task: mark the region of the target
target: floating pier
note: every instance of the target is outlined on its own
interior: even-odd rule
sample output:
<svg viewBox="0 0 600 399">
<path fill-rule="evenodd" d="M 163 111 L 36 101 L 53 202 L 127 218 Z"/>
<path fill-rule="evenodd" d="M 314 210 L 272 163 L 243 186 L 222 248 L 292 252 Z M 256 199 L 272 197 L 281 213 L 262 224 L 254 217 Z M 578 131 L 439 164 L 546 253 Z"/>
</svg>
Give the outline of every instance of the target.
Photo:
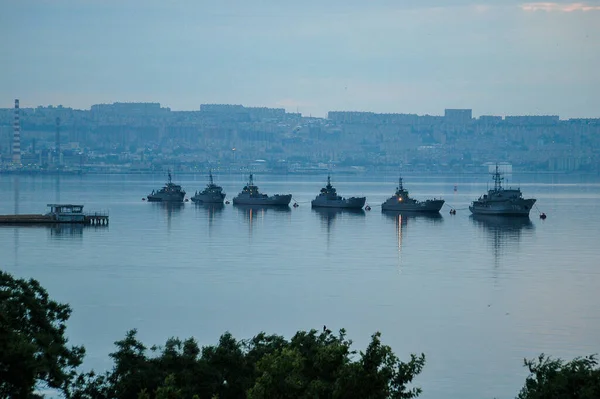
<svg viewBox="0 0 600 399">
<path fill-rule="evenodd" d="M 43 214 L 27 214 L 5 215 L 0 215 L 0 224 L 75 224 L 101 226 L 106 226 L 109 222 L 109 217 L 108 212 L 97 212 L 83 213 L 83 205 L 65 204 L 49 204 L 46 206 L 50 207 L 50 212 Z"/>
<path fill-rule="evenodd" d="M 84 224 L 98 226 L 104 225 L 108 225 L 109 219 L 109 218 L 108 214 L 95 213 L 86 214 L 84 221 Z"/>
</svg>

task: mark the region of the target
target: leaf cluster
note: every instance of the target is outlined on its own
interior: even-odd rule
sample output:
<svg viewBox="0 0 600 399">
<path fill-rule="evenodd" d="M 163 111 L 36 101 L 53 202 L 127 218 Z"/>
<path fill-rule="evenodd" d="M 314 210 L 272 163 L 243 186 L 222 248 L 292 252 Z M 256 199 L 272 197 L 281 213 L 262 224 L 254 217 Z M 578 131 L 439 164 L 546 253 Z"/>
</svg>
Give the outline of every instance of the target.
<svg viewBox="0 0 600 399">
<path fill-rule="evenodd" d="M 558 398 L 581 399 L 595 399 L 600 398 L 600 371 L 596 355 L 576 358 L 568 362 L 541 354 L 537 359 L 525 359 L 524 364 L 529 370 L 530 374 L 526 379 L 525 384 L 516 399 L 535 399 Z"/>
<path fill-rule="evenodd" d="M 23 398 L 32 396 L 36 388 L 43 385 L 66 393 L 69 388 L 69 383 L 76 373 L 76 369 L 82 362 L 84 355 L 83 347 L 69 347 L 65 336 L 66 324 L 72 311 L 68 305 L 58 303 L 50 299 L 46 290 L 35 280 L 16 279 L 7 273 L 0 271 L 0 398 L 8 397 Z"/>
<path fill-rule="evenodd" d="M 87 374 L 80 375 L 69 395 L 76 399 L 109 398 L 216 398 L 223 399 L 248 397 L 253 399 L 270 398 L 415 398 L 421 392 L 420 388 L 408 388 L 414 377 L 420 373 L 425 363 L 424 355 L 414 356 L 405 364 L 392 353 L 391 347 L 381 344 L 379 332 L 373 335 L 370 343 L 364 352 L 357 353 L 351 349 L 352 342 L 346 338 L 343 328 L 337 335 L 328 330 L 321 332 L 314 330 L 297 332 L 289 341 L 281 336 L 261 333 L 248 340 L 237 340 L 228 332 L 221 336 L 217 345 L 200 347 L 194 339 L 171 338 L 161 347 L 146 348 L 136 337 L 136 330 L 129 331 L 124 339 L 116 342 L 116 351 L 110 355 L 114 362 L 113 370 L 103 375 Z"/>
</svg>

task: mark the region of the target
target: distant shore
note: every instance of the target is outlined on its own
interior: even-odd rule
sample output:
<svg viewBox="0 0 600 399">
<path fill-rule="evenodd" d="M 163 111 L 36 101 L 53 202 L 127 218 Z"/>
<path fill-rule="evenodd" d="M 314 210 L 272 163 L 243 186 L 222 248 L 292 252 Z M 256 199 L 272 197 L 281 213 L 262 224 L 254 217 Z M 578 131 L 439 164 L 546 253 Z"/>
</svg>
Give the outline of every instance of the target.
<svg viewBox="0 0 600 399">
<path fill-rule="evenodd" d="M 250 173 L 270 175 L 291 175 L 295 176 L 310 175 L 314 176 L 325 175 L 329 173 L 337 175 L 352 176 L 360 176 L 380 174 L 425 175 L 432 174 L 455 175 L 479 175 L 489 173 L 484 170 L 455 170 L 433 169 L 428 170 L 384 169 L 372 169 L 352 171 L 348 170 L 334 170 L 330 172 L 325 170 L 315 171 L 288 171 L 266 170 L 262 171 L 248 170 L 239 170 L 221 169 L 216 172 L 225 175 Z M 39 170 L 0 170 L 0 175 L 43 176 L 71 176 L 94 175 L 161 175 L 166 173 L 166 171 L 145 171 L 121 169 L 105 170 L 92 170 L 37 171 Z M 510 174 L 533 175 L 573 175 L 600 176 L 600 172 L 596 171 L 535 171 L 514 169 Z M 208 173 L 209 167 L 204 170 L 193 170 L 173 171 L 179 175 L 204 175 Z"/>
</svg>

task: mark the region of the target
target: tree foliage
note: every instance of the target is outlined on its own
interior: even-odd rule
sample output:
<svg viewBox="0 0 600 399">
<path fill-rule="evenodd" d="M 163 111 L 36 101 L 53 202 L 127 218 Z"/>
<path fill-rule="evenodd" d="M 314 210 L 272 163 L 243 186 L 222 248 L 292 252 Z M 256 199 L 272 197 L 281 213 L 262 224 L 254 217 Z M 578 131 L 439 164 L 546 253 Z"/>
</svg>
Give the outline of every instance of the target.
<svg viewBox="0 0 600 399">
<path fill-rule="evenodd" d="M 600 371 L 598 364 L 597 357 L 593 355 L 586 357 L 578 357 L 569 362 L 558 359 L 554 359 L 542 354 L 537 359 L 525 360 L 525 367 L 528 367 L 530 374 L 526 379 L 525 384 L 517 398 L 522 399 L 543 399 L 558 398 L 581 399 L 595 399 L 600 398 Z"/>
<path fill-rule="evenodd" d="M 81 364 L 84 354 L 83 347 L 69 347 L 65 336 L 66 324 L 72 311 L 68 305 L 58 303 L 50 299 L 46 290 L 35 280 L 16 279 L 7 273 L 0 271 L 0 398 L 8 397 L 23 398 L 32 396 L 36 386 L 42 385 L 67 392 L 77 366 Z"/>
<path fill-rule="evenodd" d="M 261 333 L 249 340 L 238 341 L 229 333 L 223 334 L 217 345 L 200 348 L 193 339 L 182 341 L 176 338 L 169 339 L 163 347 L 154 347 L 149 350 L 136 338 L 136 330 L 128 332 L 123 340 L 115 342 L 118 350 L 110 355 L 115 363 L 111 372 L 98 376 L 91 373 L 81 375 L 73 386 L 71 397 L 80 399 L 89 398 L 217 398 L 222 399 L 241 398 L 413 398 L 418 396 L 420 389 L 407 387 L 424 366 L 424 355 L 412 357 L 408 363 L 401 362 L 393 353 L 389 347 L 381 343 L 379 333 L 375 334 L 365 352 L 358 354 L 351 350 L 352 342 L 346 339 L 344 329 L 335 335 L 328 330 L 321 332 L 315 330 L 298 332 L 289 341 L 280 336 Z"/>
</svg>

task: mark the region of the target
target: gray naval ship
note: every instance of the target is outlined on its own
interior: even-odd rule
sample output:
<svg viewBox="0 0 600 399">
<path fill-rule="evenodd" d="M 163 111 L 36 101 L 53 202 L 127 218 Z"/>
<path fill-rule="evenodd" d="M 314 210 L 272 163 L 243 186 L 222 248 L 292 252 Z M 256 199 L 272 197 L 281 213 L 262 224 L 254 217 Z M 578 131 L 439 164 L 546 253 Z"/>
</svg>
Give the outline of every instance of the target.
<svg viewBox="0 0 600 399">
<path fill-rule="evenodd" d="M 212 172 L 211 170 L 209 173 L 209 182 L 204 190 L 200 192 L 196 191 L 195 195 L 191 198 L 192 202 L 200 204 L 222 204 L 224 201 L 226 195 L 223 191 L 222 187 L 214 184 Z"/>
<path fill-rule="evenodd" d="M 523 198 L 520 188 L 515 189 L 511 188 L 505 189 L 502 186 L 502 180 L 504 179 L 498 169 L 498 165 L 496 165 L 496 169 L 493 175 L 494 185 L 493 189 L 488 190 L 487 194 L 482 195 L 478 200 L 472 202 L 469 208 L 472 213 L 478 215 L 518 216 L 528 216 L 536 200 L 532 198 L 528 199 Z"/>
<path fill-rule="evenodd" d="M 446 202 L 442 199 L 428 199 L 424 201 L 421 201 L 411 198 L 408 191 L 403 188 L 403 180 L 401 176 L 399 179 L 399 184 L 394 195 L 382 203 L 382 211 L 394 211 L 417 212 L 423 212 L 438 213 L 444 204 Z"/>
<path fill-rule="evenodd" d="M 250 174 L 248 183 L 237 196 L 233 198 L 233 205 L 247 205 L 270 206 L 288 206 L 293 195 L 290 194 L 283 195 L 277 194 L 270 196 L 266 194 L 260 193 L 259 188 L 253 183 L 253 174 Z"/>
<path fill-rule="evenodd" d="M 358 209 L 362 209 L 366 201 L 366 197 L 356 197 L 344 198 L 338 195 L 335 188 L 331 184 L 329 175 L 328 175 L 326 187 L 321 188 L 320 192 L 315 199 L 311 201 L 311 207 L 316 208 L 320 207 L 329 208 Z"/>
<path fill-rule="evenodd" d="M 172 183 L 172 177 L 170 171 L 168 174 L 168 181 L 164 187 L 157 191 L 151 191 L 153 192 L 146 197 L 149 202 L 183 202 L 186 193 L 181 186 L 176 184 Z"/>
</svg>

